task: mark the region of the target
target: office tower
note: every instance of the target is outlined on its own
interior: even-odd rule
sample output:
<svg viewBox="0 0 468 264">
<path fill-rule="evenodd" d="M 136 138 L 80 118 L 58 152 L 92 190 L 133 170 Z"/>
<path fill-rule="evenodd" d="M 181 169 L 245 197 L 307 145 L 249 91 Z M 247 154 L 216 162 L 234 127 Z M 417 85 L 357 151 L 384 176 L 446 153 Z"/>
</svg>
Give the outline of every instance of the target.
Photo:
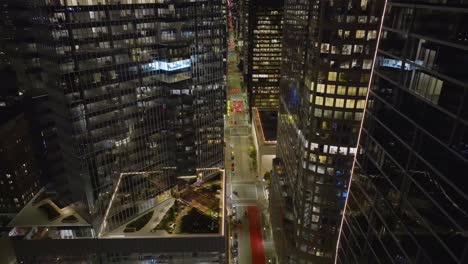
<svg viewBox="0 0 468 264">
<path fill-rule="evenodd" d="M 281 168 L 284 172 L 281 177 L 272 177 L 270 210 L 276 246 L 281 263 L 331 263 L 334 255 L 342 211 L 347 194 L 347 188 L 365 101 L 379 24 L 383 8 L 383 1 L 303 1 L 289 0 L 285 2 L 283 29 L 283 52 L 280 88 L 280 102 L 278 122 L 277 165 L 273 168 Z"/>
<path fill-rule="evenodd" d="M 466 172 L 468 168 L 468 101 L 467 92 L 468 40 L 466 4 L 461 1 L 441 2 L 417 1 L 397 1 L 387 2 L 372 81 L 368 97 L 368 105 L 359 142 L 360 153 L 356 159 L 341 232 L 336 263 L 468 263 L 468 198 Z"/>
<path fill-rule="evenodd" d="M 4 68 L 6 66 L 10 64 L 10 61 L 6 53 L 6 45 L 5 45 L 7 41 L 11 40 L 12 36 L 12 23 L 9 12 L 8 11 L 8 4 L 7 0 L 0 0 L 0 70 Z"/>
<path fill-rule="evenodd" d="M 180 207 L 174 196 L 183 197 L 184 186 L 176 186 L 177 176 L 194 177 L 201 180 L 215 174 L 223 163 L 223 132 L 225 52 L 225 22 L 221 0 L 176 1 L 172 0 L 22 0 L 11 2 L 19 26 L 18 43 L 19 52 L 34 51 L 39 59 L 28 64 L 26 56 L 21 57 L 26 65 L 36 64 L 37 70 L 25 74 L 35 80 L 33 89 L 44 88 L 47 92 L 64 164 L 65 189 L 56 193 L 46 190 L 33 200 L 11 224 L 16 227 L 12 233 L 24 239 L 13 244 L 21 260 L 50 263 L 52 257 L 60 258 L 68 256 L 78 261 L 82 255 L 86 260 L 117 254 L 120 261 L 146 256 L 150 259 L 157 259 L 159 254 L 168 253 L 175 258 L 189 260 L 193 252 L 199 252 L 200 261 L 205 257 L 201 252 L 215 252 L 208 257 L 222 258 L 224 231 L 222 222 L 217 233 L 207 237 L 187 239 L 188 244 L 198 240 L 197 246 L 176 247 L 176 243 L 185 243 L 183 238 L 175 236 L 163 246 L 149 247 L 151 243 L 158 243 L 160 233 L 147 230 L 140 242 L 126 237 L 140 237 L 141 229 L 132 227 L 146 220 L 163 221 L 155 213 Z M 61 248 L 48 253 L 23 251 L 26 244 L 34 248 L 34 239 L 52 238 L 48 246 Z M 63 238 L 81 238 L 79 243 L 88 243 L 94 247 L 83 245 L 83 251 L 68 252 L 63 250 L 68 240 Z M 35 215 L 40 223 L 29 223 L 28 213 Z M 202 241 L 216 241 L 216 245 L 202 248 L 208 244 Z M 224 222 L 222 210 L 219 217 Z M 121 245 L 113 248 L 112 243 Z M 218 217 L 214 212 L 212 218 Z M 108 240 L 101 237 L 117 239 Z"/>
<path fill-rule="evenodd" d="M 250 0 L 245 2 L 247 6 L 248 17 L 246 21 L 248 25 L 246 30 L 244 51 L 246 54 L 244 62 L 245 72 L 244 81 L 247 87 L 249 99 L 249 105 L 250 117 L 252 114 L 252 107 L 273 108 L 277 108 L 279 103 L 279 87 L 282 45 L 282 21 L 284 1 L 280 0 Z"/>
<path fill-rule="evenodd" d="M 0 142 L 0 214 L 8 213 L 13 214 L 19 212 L 23 206 L 29 202 L 38 192 L 41 187 L 39 182 L 40 174 L 39 169 L 33 148 L 33 139 L 30 133 L 31 125 L 24 110 L 26 106 L 22 100 L 11 99 L 6 102 L 3 100 L 4 105 L 0 107 L 0 136 L 2 140 Z"/>
<path fill-rule="evenodd" d="M 46 88 L 49 94 L 67 170 L 66 174 L 72 186 L 80 186 L 76 193 L 86 190 L 86 196 L 93 212 L 100 193 L 107 193 L 121 172 L 149 171 L 169 167 L 177 167 L 177 175 L 195 175 L 197 168 L 217 167 L 222 160 L 223 63 L 224 24 L 218 19 L 221 15 L 220 4 L 203 1 L 175 4 L 170 1 L 150 4 L 154 1 L 65 1 L 22 1 L 42 11 L 43 17 L 30 26 L 38 32 L 33 37 L 36 43 L 24 45 L 35 46 L 40 56 L 41 69 L 47 78 L 40 85 Z M 53 47 L 45 43 L 55 43 Z"/>
</svg>

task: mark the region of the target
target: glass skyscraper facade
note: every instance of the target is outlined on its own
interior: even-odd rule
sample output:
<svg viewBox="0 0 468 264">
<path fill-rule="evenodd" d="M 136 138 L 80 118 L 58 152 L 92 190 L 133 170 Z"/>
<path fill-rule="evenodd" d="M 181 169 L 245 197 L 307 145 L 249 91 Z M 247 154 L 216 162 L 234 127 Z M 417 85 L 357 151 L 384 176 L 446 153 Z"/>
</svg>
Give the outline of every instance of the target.
<svg viewBox="0 0 468 264">
<path fill-rule="evenodd" d="M 246 74 L 244 78 L 247 85 L 249 100 L 249 108 L 251 112 L 252 107 L 273 108 L 277 108 L 279 104 L 279 88 L 282 46 L 282 24 L 284 1 L 278 0 L 252 0 L 244 2 L 248 5 L 248 23 L 245 41 L 245 50 L 246 54 L 245 59 Z"/>
<path fill-rule="evenodd" d="M 364 108 L 368 85 L 383 5 L 383 1 L 312 1 L 286 0 L 285 4 L 283 28 L 283 61 L 281 71 L 279 116 L 278 127 L 277 159 L 274 169 L 281 168 L 281 173 L 273 173 L 279 177 L 272 177 L 270 209 L 277 251 L 281 263 L 331 263 L 334 256 L 342 212 L 347 194 L 347 188 L 353 159 L 356 152 L 356 144 Z"/>
<path fill-rule="evenodd" d="M 95 261 L 95 257 L 107 263 L 114 255 L 117 261 L 146 261 L 171 258 L 196 263 L 206 261 L 205 257 L 220 261 L 224 258 L 224 211 L 213 202 L 212 232 L 204 238 L 189 235 L 186 239 L 172 237 L 166 246 L 143 246 L 161 243 L 160 233 L 154 234 L 154 226 L 142 238 L 135 235 L 136 229 L 126 230 L 116 236 L 112 231 L 146 215 L 160 221 L 164 214 L 159 217 L 155 215 L 178 205 L 176 193 L 189 189 L 187 182 L 177 185 L 179 176 L 192 177 L 199 181 L 218 174 L 224 163 L 223 143 L 224 132 L 226 53 L 226 25 L 223 0 L 19 0 L 8 3 L 17 29 L 16 37 L 17 57 L 14 64 L 21 67 L 22 89 L 45 89 L 57 133 L 64 169 L 60 175 L 56 175 L 58 193 L 52 193 L 47 190 L 34 199 L 12 223 L 13 230 L 10 236 L 18 238 L 14 245 L 20 259 L 30 263 L 49 263 L 56 258 Z M 37 248 L 42 238 L 50 238 L 46 247 L 56 248 L 54 252 L 28 250 L 32 247 Z M 78 243 L 82 249 L 73 252 L 65 250 L 67 243 Z M 35 219 L 29 215 L 39 210 L 47 213 L 48 217 Z M 224 199 L 212 198 L 222 206 Z M 187 243 L 185 247 L 176 247 L 181 243 Z M 87 242 L 96 247 L 86 247 Z"/>
<path fill-rule="evenodd" d="M 143 171 L 165 171 L 159 176 L 165 179 L 167 187 L 174 183 L 174 175 L 198 175 L 197 169 L 219 167 L 223 160 L 223 138 L 225 29 L 222 1 L 153 1 L 127 0 L 113 1 L 85 0 L 53 1 L 31 0 L 12 3 L 18 15 L 30 28 L 20 45 L 23 50 L 33 50 L 38 57 L 36 61 L 41 75 L 33 85 L 45 88 L 49 94 L 65 164 L 65 175 L 75 197 L 86 198 L 91 212 L 95 213 L 111 197 L 106 197 L 115 183 L 120 173 Z"/>
<path fill-rule="evenodd" d="M 468 263 L 468 182 L 467 178 L 468 164 L 468 77 L 466 69 L 468 65 L 467 1 L 395 1 L 387 3 L 365 116 L 359 142 L 359 151 L 356 159 L 338 248 L 337 263 Z"/>
</svg>

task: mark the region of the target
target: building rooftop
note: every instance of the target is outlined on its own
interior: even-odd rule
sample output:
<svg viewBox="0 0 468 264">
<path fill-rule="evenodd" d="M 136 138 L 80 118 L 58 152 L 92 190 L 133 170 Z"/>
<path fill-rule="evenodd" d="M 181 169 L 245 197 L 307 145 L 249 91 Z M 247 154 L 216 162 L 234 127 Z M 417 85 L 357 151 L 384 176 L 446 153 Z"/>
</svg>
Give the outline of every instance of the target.
<svg viewBox="0 0 468 264">
<path fill-rule="evenodd" d="M 266 110 L 262 109 L 258 109 L 258 113 L 260 121 L 262 131 L 263 131 L 264 140 L 267 141 L 276 141 L 277 139 L 277 133 L 278 115 L 278 111 L 275 109 L 270 109 Z"/>
<path fill-rule="evenodd" d="M 195 182 L 195 179 L 187 179 L 184 184 L 180 184 L 175 188 L 168 188 L 160 174 L 152 172 L 141 172 L 137 173 L 122 173 L 105 213 L 101 233 L 97 234 L 90 221 L 86 221 L 89 216 L 83 206 L 78 203 L 71 203 L 60 199 L 56 194 L 41 190 L 20 212 L 8 225 L 13 228 L 8 235 L 13 238 L 28 240 L 101 237 L 106 238 L 135 238 L 193 236 L 224 236 L 225 232 L 224 203 L 224 173 L 219 173 L 219 175 L 204 182 Z"/>
<path fill-rule="evenodd" d="M 121 237 L 170 237 L 182 235 L 224 235 L 224 217 L 223 213 L 224 199 L 224 175 L 221 173 L 217 176 L 203 183 L 192 183 L 188 181 L 184 184 L 177 186 L 177 190 L 168 188 L 164 191 L 158 191 L 161 179 L 157 174 L 145 173 L 124 174 L 118 185 L 105 217 L 103 231 L 100 235 L 104 237 L 114 238 Z"/>
<path fill-rule="evenodd" d="M 64 201 L 58 199 L 54 193 L 49 193 L 43 190 L 41 190 L 16 216 L 8 225 L 11 227 L 42 227 L 87 226 L 91 226 L 77 211 L 74 204 L 68 204 Z"/>
</svg>

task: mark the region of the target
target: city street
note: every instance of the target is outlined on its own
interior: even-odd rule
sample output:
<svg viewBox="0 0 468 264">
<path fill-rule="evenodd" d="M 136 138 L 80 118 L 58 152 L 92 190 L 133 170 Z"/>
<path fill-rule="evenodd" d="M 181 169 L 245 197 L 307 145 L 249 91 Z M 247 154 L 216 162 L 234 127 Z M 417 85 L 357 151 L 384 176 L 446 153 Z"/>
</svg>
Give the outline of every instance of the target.
<svg viewBox="0 0 468 264">
<path fill-rule="evenodd" d="M 258 179 L 249 152 L 252 145 L 251 129 L 248 119 L 248 111 L 246 89 L 242 85 L 242 75 L 238 70 L 239 57 L 233 32 L 229 31 L 230 42 L 228 56 L 228 84 L 227 99 L 231 107 L 225 121 L 226 159 L 226 182 L 228 213 L 233 223 L 229 233 L 230 258 L 229 263 L 253 264 L 274 263 L 272 238 L 268 233 L 269 229 L 265 228 L 267 221 L 263 216 L 267 214 L 266 202 L 262 184 Z"/>
</svg>

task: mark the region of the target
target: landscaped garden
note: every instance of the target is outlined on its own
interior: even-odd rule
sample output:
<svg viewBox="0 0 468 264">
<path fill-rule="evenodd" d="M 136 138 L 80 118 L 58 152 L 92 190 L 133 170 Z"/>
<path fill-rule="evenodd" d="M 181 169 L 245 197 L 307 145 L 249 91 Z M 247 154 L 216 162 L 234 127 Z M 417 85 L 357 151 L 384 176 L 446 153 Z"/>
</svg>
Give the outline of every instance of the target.
<svg viewBox="0 0 468 264">
<path fill-rule="evenodd" d="M 127 225 L 124 231 L 125 232 L 133 232 L 138 231 L 144 227 L 149 221 L 152 218 L 153 212 L 152 210 L 137 218 L 139 219 L 135 220 Z"/>
<path fill-rule="evenodd" d="M 184 190 L 180 193 L 180 199 L 184 202 L 188 204 L 202 212 L 207 215 L 213 217 L 217 217 L 219 214 L 220 201 L 221 193 L 221 180 L 220 175 L 218 175 L 209 180 L 201 185 L 201 186 L 189 188 Z"/>
<path fill-rule="evenodd" d="M 183 233 L 219 233 L 219 227 L 218 218 L 212 218 L 200 212 L 196 208 L 192 208 L 187 214 L 182 217 L 181 222 L 181 226 L 180 231 Z"/>
<path fill-rule="evenodd" d="M 153 230 L 164 230 L 169 233 L 173 233 L 175 228 L 175 222 L 177 217 L 182 211 L 182 210 L 186 208 L 186 205 L 177 200 L 176 199 L 173 205 L 167 212 L 159 223 Z"/>
</svg>

